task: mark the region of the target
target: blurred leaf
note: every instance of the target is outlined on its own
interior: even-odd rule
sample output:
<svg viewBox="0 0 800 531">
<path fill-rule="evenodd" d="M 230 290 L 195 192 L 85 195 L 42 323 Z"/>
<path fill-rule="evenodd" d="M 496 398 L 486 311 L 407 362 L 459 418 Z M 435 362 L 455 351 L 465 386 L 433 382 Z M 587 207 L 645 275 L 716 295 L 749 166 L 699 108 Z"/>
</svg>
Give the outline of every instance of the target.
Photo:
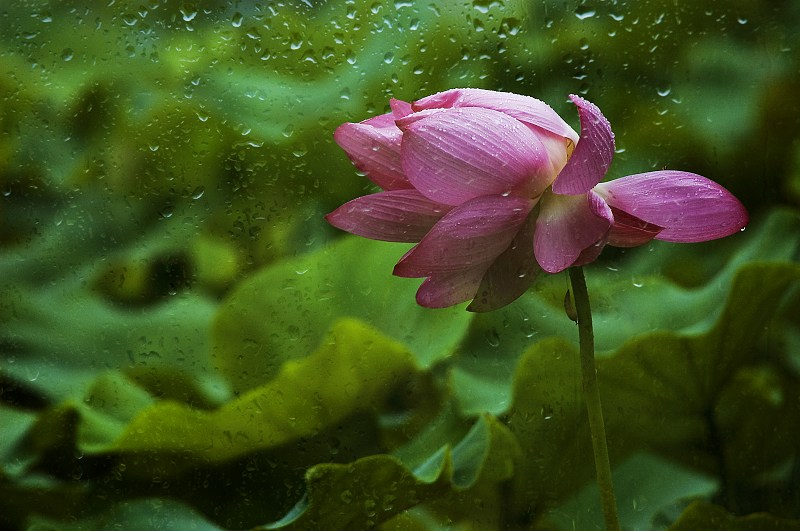
<svg viewBox="0 0 800 531">
<path fill-rule="evenodd" d="M 697 501 L 690 505 L 675 524 L 670 527 L 670 531 L 694 531 L 698 530 L 709 531 L 796 531 L 800 530 L 800 520 L 791 520 L 779 518 L 766 514 L 755 514 L 739 517 L 733 516 L 720 507 L 707 502 Z"/>
<path fill-rule="evenodd" d="M 4 405 L 0 405 L 0 426 L 2 426 L 2 437 L 0 437 L 0 482 L 2 482 L 6 476 L 13 476 L 22 471 L 23 467 L 27 463 L 17 457 L 16 447 L 20 446 L 23 442 L 23 436 L 28 431 L 35 421 L 35 415 L 30 412 L 22 411 L 8 407 Z"/>
<path fill-rule="evenodd" d="M 214 324 L 213 346 L 219 368 L 238 392 L 250 389 L 271 380 L 286 360 L 304 357 L 318 345 L 323 333 L 335 319 L 350 316 L 369 322 L 387 336 L 406 345 L 421 366 L 426 367 L 450 355 L 462 337 L 472 316 L 461 307 L 433 311 L 419 306 L 414 302 L 419 280 L 391 277 L 394 264 L 402 255 L 406 246 L 351 237 L 339 240 L 328 248 L 270 266 L 241 283 L 221 307 Z"/>
<path fill-rule="evenodd" d="M 614 470 L 613 474 L 619 518 L 623 529 L 661 529 L 660 520 L 672 512 L 673 508 L 685 503 L 685 499 L 712 495 L 719 483 L 707 476 L 682 467 L 666 459 L 648 453 L 639 453 L 632 456 Z M 604 521 L 597 484 L 592 481 L 571 500 L 548 514 L 546 521 L 563 529 L 603 529 Z"/>
<path fill-rule="evenodd" d="M 103 447 L 93 446 L 84 449 L 93 452 L 148 452 L 173 453 L 187 456 L 189 462 L 175 462 L 176 467 L 191 466 L 191 462 L 218 462 L 251 452 L 279 446 L 319 432 L 337 424 L 356 411 L 377 411 L 398 381 L 415 372 L 414 361 L 403 347 L 356 320 L 344 319 L 336 322 L 323 343 L 314 353 L 303 359 L 287 362 L 273 380 L 210 412 L 199 411 L 174 402 L 162 401 L 144 410 L 129 423 L 121 436 Z"/>
<path fill-rule="evenodd" d="M 150 529 L 182 531 L 186 530 L 201 531 L 219 531 L 224 528 L 211 524 L 205 517 L 189 507 L 173 500 L 167 499 L 154 498 L 121 502 L 115 505 L 100 515 L 71 522 L 57 521 L 39 517 L 33 517 L 27 521 L 27 529 L 56 529 L 68 531 L 84 531 L 88 529 L 99 531 L 109 531 L 122 528 L 146 530 Z"/>
<path fill-rule="evenodd" d="M 327 464 L 312 467 L 306 474 L 308 493 L 306 498 L 282 520 L 264 528 L 269 529 L 285 528 L 294 529 L 324 528 L 332 530 L 367 529 L 387 520 L 401 512 L 423 503 L 429 503 L 451 491 L 463 491 L 474 487 L 480 482 L 495 484 L 510 478 L 514 473 L 520 450 L 507 428 L 491 417 L 484 415 L 455 447 L 444 446 L 426 462 L 411 471 L 395 458 L 384 455 L 369 456 L 347 465 Z"/>
<path fill-rule="evenodd" d="M 715 405 L 725 387 L 740 368 L 754 362 L 758 353 L 756 346 L 766 324 L 770 322 L 787 288 L 800 278 L 800 266 L 789 264 L 756 264 L 741 267 L 733 283 L 723 314 L 713 329 L 701 335 L 681 335 L 665 332 L 658 332 L 637 338 L 626 344 L 612 357 L 598 365 L 598 375 L 605 390 L 609 426 L 620 438 L 617 443 L 625 446 L 626 439 L 660 449 L 689 466 L 714 471 L 715 463 L 708 454 L 709 432 Z"/>
<path fill-rule="evenodd" d="M 211 403 L 228 395 L 223 381 L 210 369 L 208 331 L 216 302 L 196 293 L 163 293 L 142 307 L 115 304 L 95 288 L 92 281 L 99 276 L 110 261 L 124 263 L 134 271 L 143 262 L 171 254 L 184 243 L 172 242 L 186 239 L 188 230 L 183 224 L 147 224 L 145 215 L 138 209 L 124 207 L 113 201 L 107 192 L 91 191 L 76 196 L 71 206 L 47 213 L 57 216 L 59 220 L 48 219 L 37 236 L 25 245 L 0 253 L 0 343 L 4 344 L 3 372 L 54 401 L 83 396 L 91 382 L 99 375 L 111 370 L 151 370 L 151 380 L 158 380 L 160 368 L 167 369 L 170 375 L 180 372 L 193 380 L 192 388 Z M 156 283 L 155 278 L 148 276 L 143 279 L 151 289 Z"/>
<path fill-rule="evenodd" d="M 800 267 L 788 264 L 751 264 L 742 268 L 735 278 L 722 316 L 712 329 L 700 335 L 661 331 L 636 337 L 621 346 L 612 356 L 598 361 L 598 372 L 612 458 L 617 460 L 634 451 L 650 450 L 697 470 L 712 474 L 719 473 L 717 452 L 723 452 L 713 434 L 717 428 L 714 413 L 720 394 L 739 368 L 753 362 L 758 352 L 755 348 L 765 324 L 773 317 L 781 297 L 791 284 L 800 280 Z M 591 477 L 592 462 L 585 408 L 583 403 L 577 349 L 568 341 L 557 337 L 538 342 L 524 354 L 514 378 L 514 401 L 509 413 L 509 426 L 517 436 L 527 457 L 517 481 L 518 513 L 556 505 Z M 785 457 L 784 451 L 766 456 L 761 448 L 760 460 L 765 467 L 778 465 Z"/>
</svg>

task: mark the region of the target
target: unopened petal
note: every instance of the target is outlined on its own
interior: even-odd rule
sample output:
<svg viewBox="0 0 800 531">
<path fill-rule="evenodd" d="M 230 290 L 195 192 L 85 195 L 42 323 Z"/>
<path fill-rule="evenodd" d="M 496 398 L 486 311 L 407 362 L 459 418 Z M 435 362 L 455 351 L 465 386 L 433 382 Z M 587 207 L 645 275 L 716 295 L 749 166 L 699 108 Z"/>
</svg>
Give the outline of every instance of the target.
<svg viewBox="0 0 800 531">
<path fill-rule="evenodd" d="M 415 188 L 434 201 L 456 205 L 480 196 L 513 193 L 530 197 L 538 196 L 552 181 L 552 171 L 547 152 L 536 136 L 520 122 L 498 111 L 479 108 L 460 108 L 443 110 L 422 111 L 396 121 L 403 133 L 400 157 L 403 171 Z"/>
<path fill-rule="evenodd" d="M 446 272 L 460 271 L 479 265 L 488 267 L 500 254 L 506 250 L 524 222 L 533 206 L 533 201 L 511 196 L 486 196 L 471 200 L 453 209 L 440 220 L 415 247 L 404 256 L 394 268 L 394 275 L 405 277 L 425 277 Z"/>
<path fill-rule="evenodd" d="M 609 123 L 597 106 L 578 96 L 569 96 L 578 108 L 581 125 L 581 133 L 580 138 L 570 158 L 555 180 L 552 188 L 555 193 L 572 195 L 585 193 L 601 181 L 607 172 L 613 159 L 614 149 L 614 137 Z"/>
<path fill-rule="evenodd" d="M 663 227 L 655 239 L 676 242 L 696 242 L 712 240 L 730 235 L 742 229 L 748 223 L 748 214 L 741 202 L 722 186 L 700 175 L 682 171 L 664 170 L 628 176 L 598 185 L 596 189 L 612 207 L 622 210 L 646 222 Z"/>
<path fill-rule="evenodd" d="M 534 256 L 533 238 L 535 222 L 534 215 L 531 214 L 506 250 L 498 256 L 485 273 L 483 277 L 472 302 L 468 307 L 468 311 L 483 312 L 492 311 L 509 304 L 524 294 L 533 283 L 541 269 Z"/>
<path fill-rule="evenodd" d="M 537 99 L 528 96 L 482 89 L 468 89 L 453 89 L 432 95 L 414 102 L 412 106 L 416 110 L 440 108 L 478 107 L 500 111 L 516 119 L 568 139 L 574 143 L 578 142 L 578 135 L 549 105 Z"/>
<path fill-rule="evenodd" d="M 391 114 L 394 120 L 402 118 L 412 113 L 413 111 L 411 104 L 407 102 L 397 99 L 391 97 L 390 102 Z"/>
<path fill-rule="evenodd" d="M 338 127 L 334 134 L 334 138 L 337 143 L 346 153 L 356 167 L 367 175 L 370 180 L 385 190 L 407 189 L 412 187 L 402 170 L 400 159 L 400 148 L 402 133 L 394 124 L 394 118 L 389 114 L 373 118 L 361 123 L 346 123 Z"/>
<path fill-rule="evenodd" d="M 536 259 L 543 269 L 550 273 L 557 273 L 573 265 L 585 250 L 604 240 L 613 220 L 613 216 L 609 207 L 598 195 L 591 191 L 586 195 L 566 195 L 550 194 L 545 196 L 540 203 L 540 211 L 537 219 L 534 240 Z"/>
<path fill-rule="evenodd" d="M 626 212 L 612 206 L 611 208 L 614 219 L 614 223 L 608 236 L 608 244 L 617 247 L 633 247 L 645 244 L 655 238 L 663 229 L 662 227 L 642 220 Z"/>
<path fill-rule="evenodd" d="M 393 112 L 389 112 L 381 115 L 374 116 L 359 122 L 362 125 L 368 125 L 375 128 L 396 128 L 395 121 L 396 118 Z"/>
<path fill-rule="evenodd" d="M 458 271 L 437 273 L 425 279 L 418 290 L 416 296 L 416 300 L 419 305 L 430 308 L 442 308 L 456 305 L 474 298 L 486 268 L 485 263 Z"/>
<path fill-rule="evenodd" d="M 425 235 L 451 208 L 431 201 L 414 189 L 388 191 L 357 198 L 343 205 L 325 217 L 330 224 L 347 232 L 371 239 L 398 242 L 419 242 Z"/>
</svg>

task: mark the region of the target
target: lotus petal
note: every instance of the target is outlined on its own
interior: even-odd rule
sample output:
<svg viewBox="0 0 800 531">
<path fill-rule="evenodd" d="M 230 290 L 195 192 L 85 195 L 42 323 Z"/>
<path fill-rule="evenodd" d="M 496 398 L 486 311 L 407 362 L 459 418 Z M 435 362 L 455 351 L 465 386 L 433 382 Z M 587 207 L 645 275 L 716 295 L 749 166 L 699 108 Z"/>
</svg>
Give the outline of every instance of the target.
<svg viewBox="0 0 800 531">
<path fill-rule="evenodd" d="M 585 250 L 603 241 L 613 222 L 613 216 L 609 207 L 596 193 L 591 191 L 584 195 L 568 195 L 550 194 L 545 196 L 540 203 L 540 212 L 536 222 L 534 238 L 534 250 L 537 261 L 544 270 L 550 273 L 557 273 L 573 265 Z"/>
<path fill-rule="evenodd" d="M 520 122 L 500 112 L 477 107 L 418 112 L 396 121 L 403 133 L 400 157 L 403 171 L 414 187 L 431 199 L 444 204 L 457 205 L 481 196 L 507 194 L 535 197 L 542 193 L 552 180 L 551 169 L 547 152 L 537 137 Z"/>
<path fill-rule="evenodd" d="M 399 242 L 419 242 L 432 227 L 449 211 L 451 207 L 431 201 L 414 189 L 386 191 L 357 198 L 343 205 L 325 217 L 330 224 L 342 230 L 364 237 L 377 240 Z"/>
<path fill-rule="evenodd" d="M 401 259 L 394 268 L 394 274 L 403 277 L 426 277 L 441 273 L 461 271 L 480 265 L 485 269 L 502 253 L 506 250 L 526 219 L 534 204 L 531 200 L 510 196 L 485 196 L 474 199 L 454 208 L 439 221 L 418 244 Z"/>
<path fill-rule="evenodd" d="M 586 193 L 603 179 L 609 168 L 613 158 L 614 150 L 614 136 L 609 123 L 597 106 L 578 96 L 570 95 L 571 99 L 578 108 L 581 124 L 581 136 L 570 158 L 553 183 L 552 190 L 558 194 L 569 194 L 574 195 Z"/>
<path fill-rule="evenodd" d="M 742 229 L 748 223 L 748 214 L 741 202 L 722 186 L 700 175 L 681 171 L 663 170 L 627 176 L 601 184 L 596 187 L 597 192 L 603 196 L 609 205 L 649 223 L 663 228 L 655 239 L 674 242 L 701 242 L 728 236 Z"/>
</svg>

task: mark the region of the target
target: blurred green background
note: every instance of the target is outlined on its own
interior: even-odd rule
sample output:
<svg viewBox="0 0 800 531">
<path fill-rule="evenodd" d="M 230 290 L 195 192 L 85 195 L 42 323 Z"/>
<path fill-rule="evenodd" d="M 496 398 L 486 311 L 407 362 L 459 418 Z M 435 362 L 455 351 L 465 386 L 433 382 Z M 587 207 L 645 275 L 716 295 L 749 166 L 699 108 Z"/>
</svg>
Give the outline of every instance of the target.
<svg viewBox="0 0 800 531">
<path fill-rule="evenodd" d="M 371 188 L 331 139 L 336 126 L 387 111 L 390 96 L 408 101 L 452 87 L 479 87 L 530 95 L 550 103 L 576 130 L 579 120 L 566 95 L 577 92 L 600 106 L 615 131 L 618 151 L 608 178 L 668 167 L 703 174 L 735 192 L 752 214 L 748 230 L 723 241 L 683 246 L 657 243 L 633 250 L 608 249 L 587 273 L 593 301 L 610 443 L 623 524 L 632 529 L 798 529 L 800 516 L 800 316 L 797 311 L 800 245 L 800 4 L 788 0 L 559 2 L 481 0 L 444 2 L 382 1 L 46 2 L 16 0 L 0 8 L 0 527 L 43 529 L 168 528 L 419 529 L 587 529 L 601 522 L 577 374 L 576 329 L 562 312 L 566 275 L 543 278 L 519 302 L 489 315 L 418 308 L 413 297 L 419 280 L 391 277 L 391 267 L 408 247 L 347 237 L 326 225 L 321 216 Z"/>
</svg>

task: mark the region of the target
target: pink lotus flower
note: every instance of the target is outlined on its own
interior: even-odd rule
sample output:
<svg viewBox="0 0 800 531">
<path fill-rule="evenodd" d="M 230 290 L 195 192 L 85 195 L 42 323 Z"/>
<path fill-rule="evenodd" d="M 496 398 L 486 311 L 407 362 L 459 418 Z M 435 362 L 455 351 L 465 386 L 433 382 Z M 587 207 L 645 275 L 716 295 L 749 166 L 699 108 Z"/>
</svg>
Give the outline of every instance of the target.
<svg viewBox="0 0 800 531">
<path fill-rule="evenodd" d="M 394 274 L 403 277 L 426 277 L 417 293 L 417 303 L 427 307 L 445 307 L 474 299 L 468 309 L 483 312 L 511 303 L 529 287 L 540 270 L 552 273 L 594 261 L 606 244 L 623 247 L 637 246 L 654 239 L 676 242 L 707 241 L 732 234 L 744 227 L 749 218 L 742 204 L 723 187 L 697 174 L 670 170 L 648 172 L 601 183 L 611 163 L 614 151 L 614 137 L 608 122 L 595 105 L 575 95 L 569 97 L 579 110 L 581 137 L 546 104 L 531 97 L 478 89 L 453 89 L 410 103 L 391 100 L 391 112 L 357 123 L 344 123 L 333 136 L 357 167 L 384 191 L 352 200 L 325 217 L 329 223 L 345 231 L 372 239 L 401 242 L 419 242 L 395 265 Z"/>
</svg>

